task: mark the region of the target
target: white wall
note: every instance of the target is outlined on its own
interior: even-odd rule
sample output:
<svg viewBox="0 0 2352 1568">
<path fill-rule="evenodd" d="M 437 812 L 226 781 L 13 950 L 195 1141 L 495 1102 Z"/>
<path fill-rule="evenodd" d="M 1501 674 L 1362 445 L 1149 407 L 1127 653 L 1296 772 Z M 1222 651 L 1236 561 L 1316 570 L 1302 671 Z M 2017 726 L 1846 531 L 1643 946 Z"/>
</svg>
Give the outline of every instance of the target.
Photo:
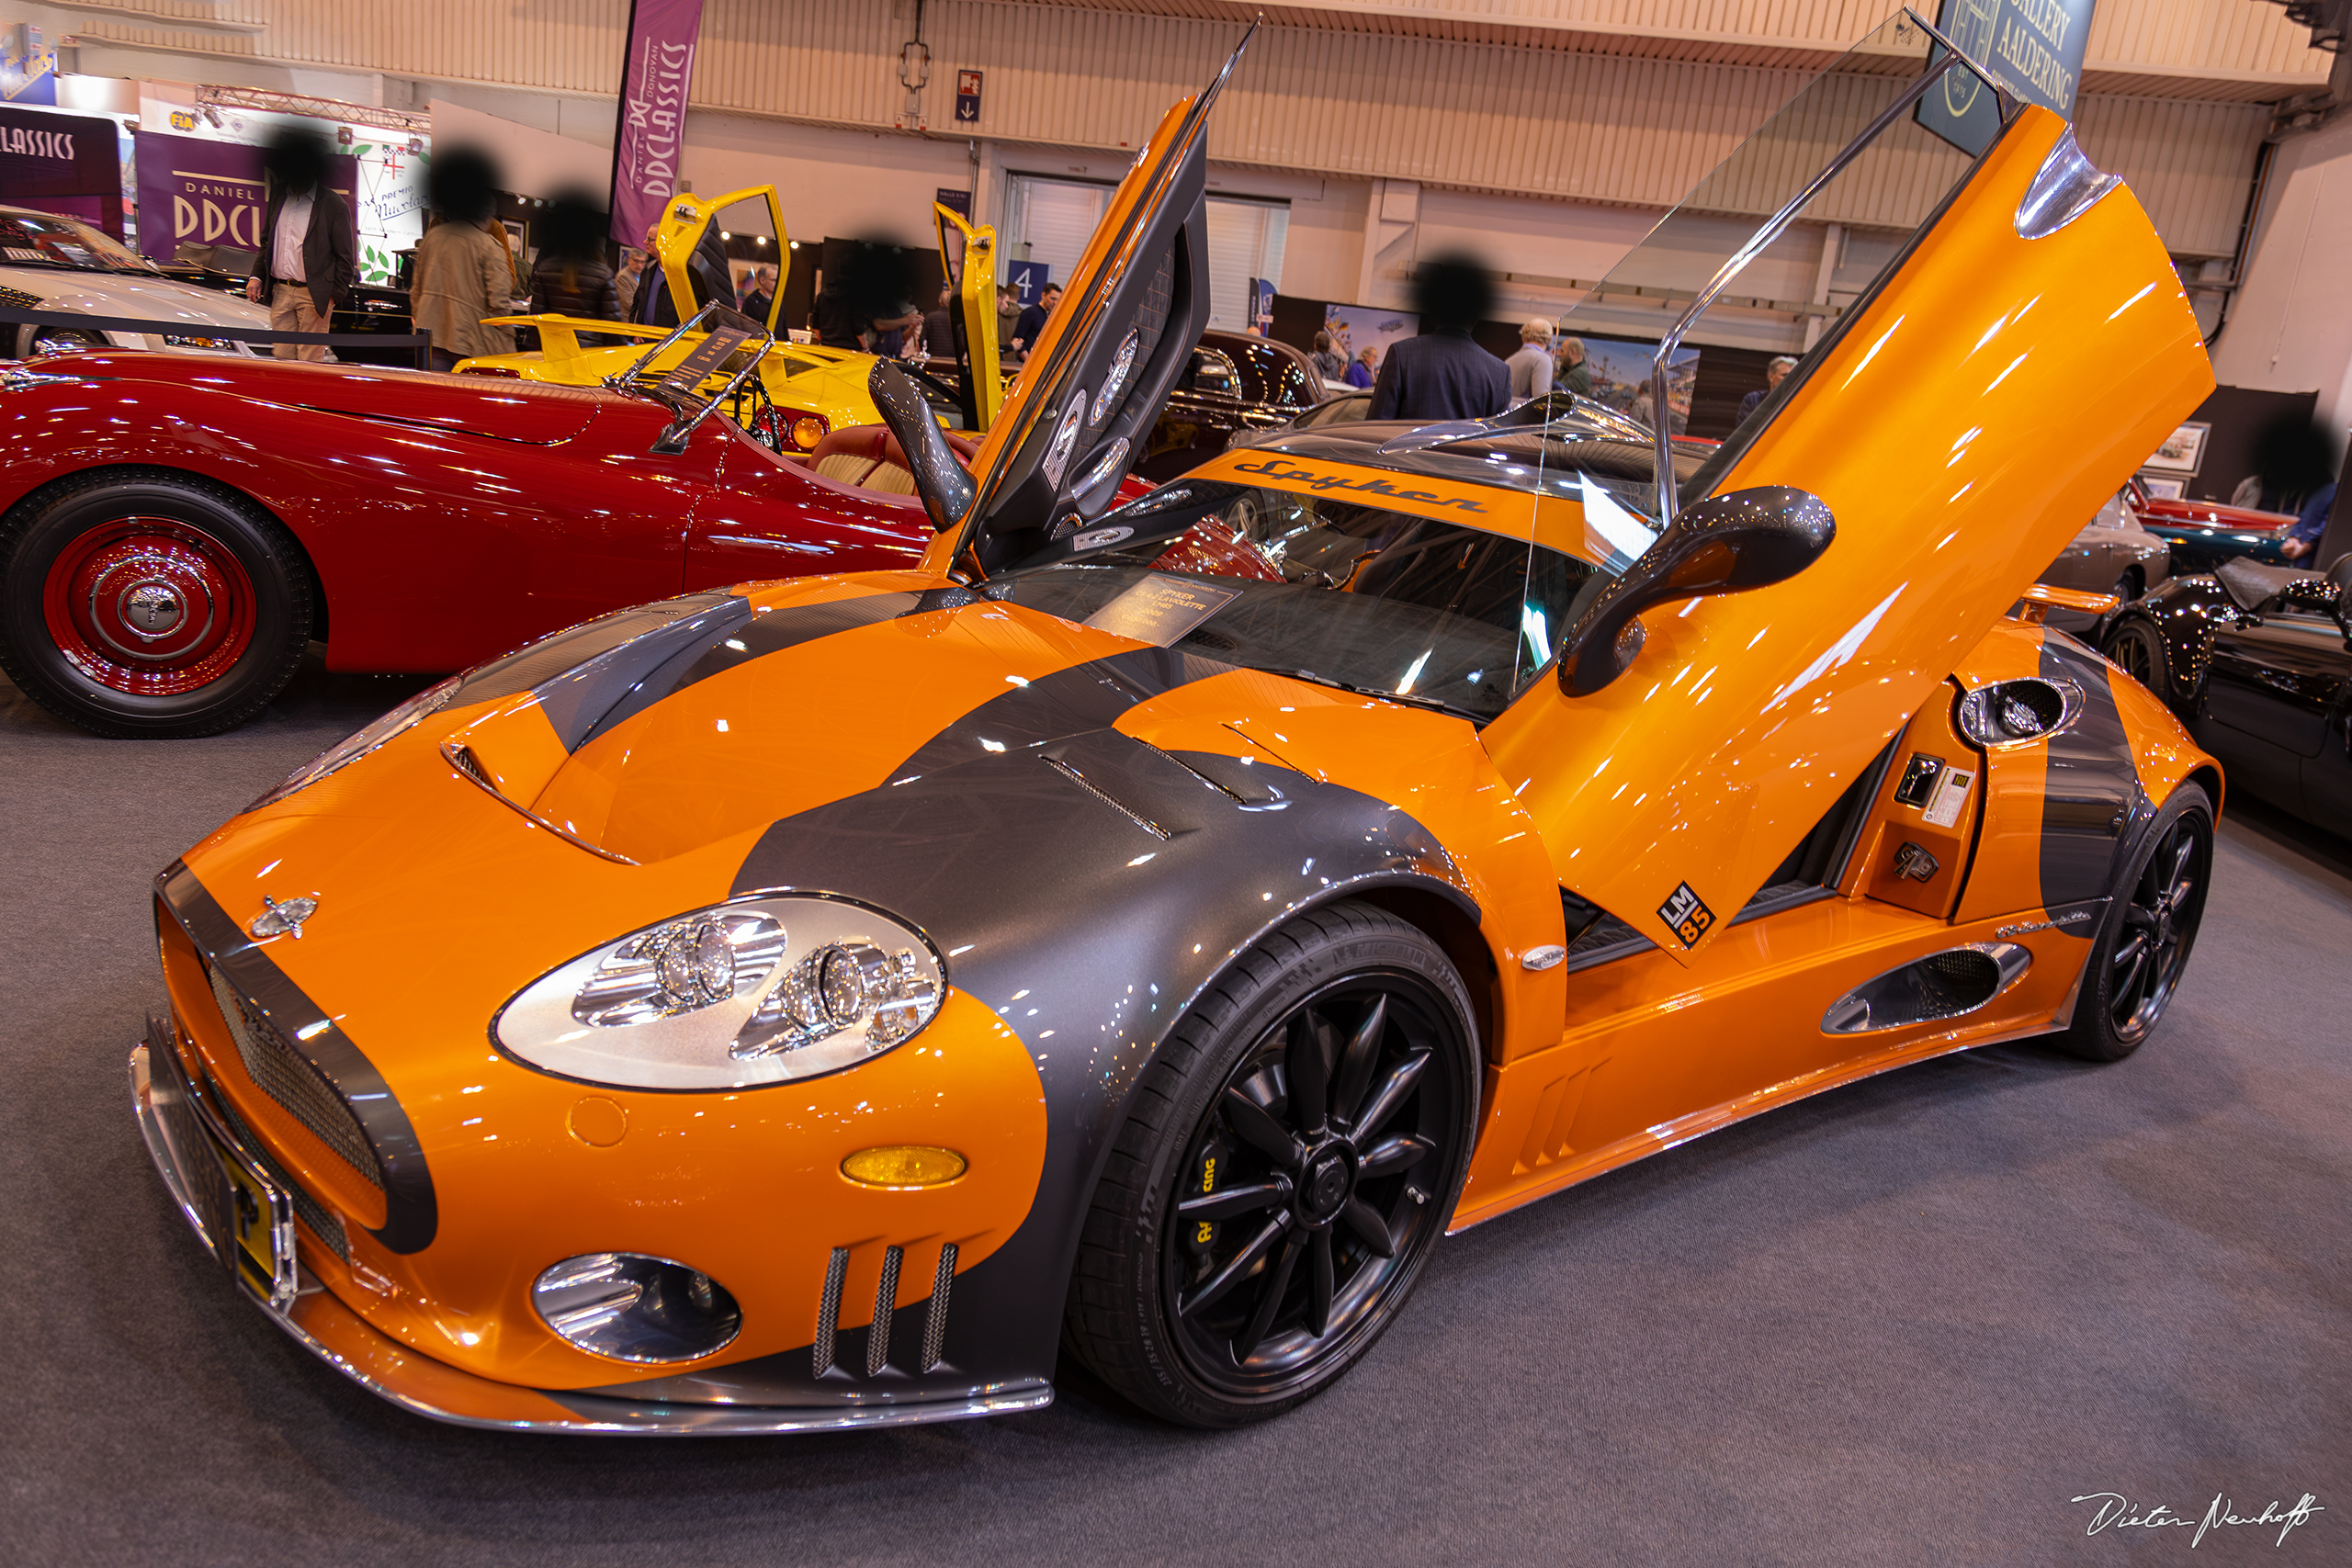
<svg viewBox="0 0 2352 1568">
<path fill-rule="evenodd" d="M 2352 118 L 2344 118 L 2322 130 L 2290 140 L 2280 145 L 2252 254 L 2226 329 L 2214 355 L 2215 374 L 2221 384 L 2281 391 L 2318 390 L 2318 416 L 2340 431 L 2352 421 Z"/>
</svg>

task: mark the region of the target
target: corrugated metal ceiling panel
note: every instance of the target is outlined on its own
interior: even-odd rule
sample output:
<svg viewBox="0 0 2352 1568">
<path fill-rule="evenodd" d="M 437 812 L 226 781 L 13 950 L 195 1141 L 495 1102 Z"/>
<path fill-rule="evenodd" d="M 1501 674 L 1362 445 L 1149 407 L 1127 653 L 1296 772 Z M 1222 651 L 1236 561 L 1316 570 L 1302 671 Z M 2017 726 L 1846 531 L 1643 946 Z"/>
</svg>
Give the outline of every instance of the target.
<svg viewBox="0 0 2352 1568">
<path fill-rule="evenodd" d="M 1690 188 L 1804 84 L 1808 70 L 1411 38 L 1327 26 L 1269 28 L 1251 48 L 1210 134 L 1219 161 L 1623 205 L 1666 206 Z M 944 121 L 958 65 L 988 72 L 981 134 L 1010 141 L 1107 148 L 1140 146 L 1167 104 L 1207 81 L 1238 34 L 1231 22 L 1078 5 L 933 0 L 925 12 L 933 65 L 925 104 L 935 123 Z M 626 0 L 536 0 L 531 7 L 485 8 L 468 0 L 414 0 L 403 6 L 322 6 L 301 0 L 231 0 L 219 11 L 268 23 L 261 38 L 93 23 L 81 35 L 95 41 L 605 96 L 616 90 Z M 904 24 L 879 2 L 779 6 L 772 0 L 709 0 L 694 96 L 696 107 L 869 128 L 889 126 L 904 101 L 895 60 Z M 2265 113 L 2258 106 L 2085 94 L 2078 113 L 2086 149 L 2132 182 L 2176 250 L 2200 254 L 2231 247 Z M 1884 7 L 1869 0 L 1420 0 L 1374 13 L 1402 22 L 1448 17 L 1772 33 L 1789 39 L 1860 35 Z M 2250 67 L 2284 64 L 2272 6 L 2210 0 L 2165 6 L 2126 0 L 2098 13 L 2110 47 L 2161 61 L 2206 48 Z M 1927 182 L 1904 174 L 1923 151 L 1892 146 L 1827 193 L 1819 218 L 1908 227 Z M 1761 186 L 1724 197 L 1736 210 L 1770 205 Z M 1213 13 L 1226 0 L 1156 0 Z M 1857 77 L 1854 93 L 1891 93 L 1891 84 Z"/>
</svg>

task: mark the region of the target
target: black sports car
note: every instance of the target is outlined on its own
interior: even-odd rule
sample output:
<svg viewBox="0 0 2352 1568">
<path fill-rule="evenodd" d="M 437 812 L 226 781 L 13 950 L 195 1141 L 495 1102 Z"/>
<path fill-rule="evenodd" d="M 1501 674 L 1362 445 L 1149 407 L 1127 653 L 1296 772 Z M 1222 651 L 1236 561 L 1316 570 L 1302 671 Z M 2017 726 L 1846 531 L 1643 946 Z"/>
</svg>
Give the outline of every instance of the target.
<svg viewBox="0 0 2352 1568">
<path fill-rule="evenodd" d="M 2177 578 L 2114 615 L 2102 643 L 2111 660 L 2165 699 L 2181 716 L 2198 742 L 2224 762 L 2230 783 L 2336 834 L 2352 836 L 2352 554 L 2320 575 L 2235 558 L 2211 574 Z"/>
</svg>

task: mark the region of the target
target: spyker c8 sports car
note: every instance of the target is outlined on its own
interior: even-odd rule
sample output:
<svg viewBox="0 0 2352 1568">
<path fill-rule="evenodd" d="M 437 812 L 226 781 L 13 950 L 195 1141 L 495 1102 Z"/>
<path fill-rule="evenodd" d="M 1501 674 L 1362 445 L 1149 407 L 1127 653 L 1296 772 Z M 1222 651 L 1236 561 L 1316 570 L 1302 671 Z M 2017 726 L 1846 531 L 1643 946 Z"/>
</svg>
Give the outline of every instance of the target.
<svg viewBox="0 0 2352 1568">
<path fill-rule="evenodd" d="M 429 692 L 302 769 L 160 875 L 156 916 L 172 1005 L 130 1059 L 134 1102 L 165 1183 L 246 1294 L 334 1367 L 417 1412 L 480 1426 L 571 1431 L 767 1431 L 943 1419 L 1042 1404 L 1064 1347 L 1122 1396 L 1174 1421 L 1222 1427 L 1273 1415 L 1331 1385 L 1393 1322 L 1440 1236 L 1770 1107 L 1906 1062 L 2021 1035 L 2111 1061 L 2149 1039 L 2182 976 L 2203 903 L 2220 773 L 2150 694 L 2041 623 L 2034 574 L 2212 383 L 2194 318 L 2148 218 L 2067 132 L 1904 16 L 1787 108 L 1718 175 L 1771 215 L 1666 335 L 1659 377 L 1683 331 L 1808 200 L 1902 191 L 1910 240 L 1742 432 L 1702 460 L 1572 420 L 1507 431 L 1433 427 L 1375 444 L 1326 432 L 1234 453 L 1125 504 L 1117 480 L 1186 365 L 1208 308 L 1203 130 L 1216 87 L 1172 108 L 1114 197 L 1059 311 L 967 472 L 898 370 L 872 375 L 935 533 L 906 570 L 714 589 L 576 628 Z M 1997 134 L 1974 156 L 1937 142 L 1908 110 L 1951 71 L 1998 104 Z M 1168 542 L 1206 529 L 1249 568 L 1165 570 Z M 1654 238 L 1676 255 L 1722 231 L 1711 190 Z"/>
</svg>

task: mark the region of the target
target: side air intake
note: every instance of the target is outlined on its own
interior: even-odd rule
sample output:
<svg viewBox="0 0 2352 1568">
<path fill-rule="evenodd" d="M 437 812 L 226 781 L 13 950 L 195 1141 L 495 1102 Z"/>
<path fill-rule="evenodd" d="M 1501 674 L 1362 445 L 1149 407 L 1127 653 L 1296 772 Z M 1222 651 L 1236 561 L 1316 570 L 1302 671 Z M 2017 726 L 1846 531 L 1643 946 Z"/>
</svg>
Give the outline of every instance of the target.
<svg viewBox="0 0 2352 1568">
<path fill-rule="evenodd" d="M 1825 1013 L 1821 1028 L 1829 1034 L 1853 1034 L 1961 1017 L 1981 1009 L 2025 974 L 2033 957 L 2029 950 L 2013 942 L 1973 943 L 1933 953 L 1881 975 L 1838 998 Z"/>
</svg>

